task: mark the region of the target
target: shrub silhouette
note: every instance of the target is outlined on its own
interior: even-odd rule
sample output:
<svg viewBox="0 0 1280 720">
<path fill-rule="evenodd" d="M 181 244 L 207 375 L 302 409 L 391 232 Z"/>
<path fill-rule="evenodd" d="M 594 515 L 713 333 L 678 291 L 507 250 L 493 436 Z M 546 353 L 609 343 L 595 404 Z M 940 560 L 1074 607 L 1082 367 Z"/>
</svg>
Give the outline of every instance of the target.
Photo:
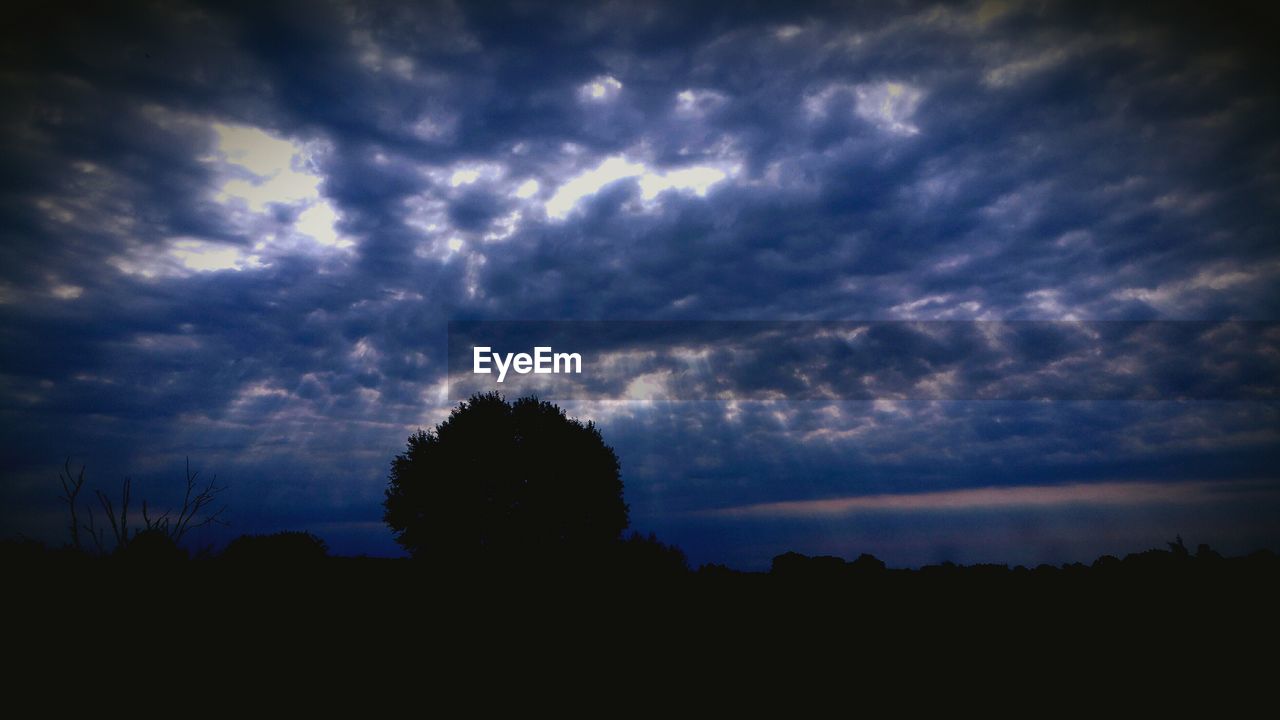
<svg viewBox="0 0 1280 720">
<path fill-rule="evenodd" d="M 221 554 L 222 559 L 239 563 L 258 564 L 293 564 L 312 563 L 323 560 L 328 556 L 328 547 L 322 539 L 308 532 L 287 531 L 264 535 L 242 535 L 233 540 Z"/>
<path fill-rule="evenodd" d="M 478 394 L 459 404 L 433 431 L 419 431 L 408 438 L 407 450 L 392 462 L 385 502 L 385 519 L 398 541 L 412 556 L 450 565 L 539 560 L 547 561 L 584 560 L 615 548 L 619 537 L 628 524 L 628 506 L 623 502 L 619 460 L 593 424 L 570 418 L 556 405 L 528 397 L 509 403 L 498 393 Z"/>
<path fill-rule="evenodd" d="M 689 574 L 688 561 L 683 551 L 676 546 L 663 543 L 651 532 L 647 537 L 634 531 L 621 545 L 619 560 L 620 569 L 637 576 L 660 580 L 677 578 Z"/>
<path fill-rule="evenodd" d="M 188 553 L 181 548 L 171 534 L 160 529 L 152 528 L 139 531 L 130 538 L 128 542 L 117 547 L 114 556 L 124 562 L 142 564 L 165 564 L 181 562 L 188 559 Z"/>
<path fill-rule="evenodd" d="M 785 578 L 789 580 L 823 580 L 827 581 L 846 580 L 853 578 L 870 579 L 882 575 L 886 569 L 885 563 L 872 555 L 864 553 L 854 560 L 847 562 L 840 557 L 830 556 L 820 556 L 812 557 L 795 552 L 788 552 L 774 557 L 771 564 L 770 574 L 775 577 Z"/>
</svg>

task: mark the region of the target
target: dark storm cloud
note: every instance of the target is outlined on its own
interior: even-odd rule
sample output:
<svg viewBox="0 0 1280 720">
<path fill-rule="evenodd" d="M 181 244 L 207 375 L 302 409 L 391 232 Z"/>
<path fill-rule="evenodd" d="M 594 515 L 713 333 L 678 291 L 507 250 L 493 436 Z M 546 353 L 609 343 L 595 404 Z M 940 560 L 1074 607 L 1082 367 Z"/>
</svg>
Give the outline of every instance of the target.
<svg viewBox="0 0 1280 720">
<path fill-rule="evenodd" d="M 172 474 L 174 459 L 189 453 L 231 478 L 242 521 L 256 527 L 327 522 L 356 547 L 373 547 L 384 466 L 410 429 L 439 420 L 445 408 L 446 322 L 459 319 L 868 320 L 1275 320 L 1278 315 L 1276 65 L 1266 40 L 1276 21 L 1254 5 L 1172 5 L 1148 12 L 1084 3 L 935 5 L 726 3 L 279 3 L 19 4 L 5 11 L 0 152 L 0 386 L 7 527 L 37 529 L 26 513 L 59 458 L 74 453 L 102 473 Z M 659 526 L 669 512 L 907 490 L 1182 476 L 1268 477 L 1274 408 L 1216 405 L 1096 411 L 1067 404 L 1017 409 L 862 408 L 680 406 L 664 414 L 586 403 L 620 445 L 637 523 Z M 883 337 L 875 353 L 920 377 L 946 367 L 964 387 L 1004 381 L 981 344 Z M 1223 378 L 1274 383 L 1272 366 L 1205 340 Z M 730 380 L 759 384 L 768 368 L 855 361 L 832 348 L 812 357 L 763 356 Z M 1188 351 L 1163 355 L 1152 341 L 1142 362 L 1166 375 L 1150 382 L 1186 385 Z M 1016 355 L 1041 363 L 1081 349 L 1041 337 Z M 725 546 L 693 524 L 680 531 L 704 560 Z M 752 542 L 782 549 L 799 531 Z"/>
</svg>

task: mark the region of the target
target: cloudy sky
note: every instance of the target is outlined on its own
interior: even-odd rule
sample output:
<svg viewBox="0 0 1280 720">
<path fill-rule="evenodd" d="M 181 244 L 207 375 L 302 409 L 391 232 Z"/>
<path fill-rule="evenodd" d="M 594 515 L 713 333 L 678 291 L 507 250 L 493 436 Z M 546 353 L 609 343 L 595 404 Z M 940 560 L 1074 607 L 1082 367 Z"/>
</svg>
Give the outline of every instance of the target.
<svg viewBox="0 0 1280 720">
<path fill-rule="evenodd" d="M 1158 370 L 1186 395 L 1085 390 L 1091 370 L 1068 362 L 1056 376 L 1078 390 L 1044 394 L 943 392 L 937 382 L 999 381 L 1006 363 L 969 341 L 926 342 L 888 322 L 875 348 L 915 367 L 911 394 L 570 397 L 564 407 L 598 423 L 620 457 L 634 527 L 681 545 L 695 561 L 763 568 L 777 552 L 873 553 L 897 565 L 942 561 L 1057 562 L 1150 548 L 1176 535 L 1236 552 L 1280 545 L 1280 407 L 1275 390 L 1280 304 L 1280 63 L 1270 43 L 1279 23 L 1261 3 L 1163 4 L 1147 12 L 1101 4 L 991 1 L 963 4 L 384 2 L 125 3 L 88 9 L 19 2 L 4 9 L 0 114 L 0 523 L 4 533 L 59 538 L 56 472 L 68 455 L 102 489 L 128 475 L 159 505 L 172 497 L 185 459 L 228 484 L 228 533 L 305 528 L 344 553 L 395 554 L 380 508 L 389 462 L 410 433 L 448 415 L 447 323 L 462 320 L 717 321 L 954 321 L 963 334 L 1017 320 L 1056 336 L 1105 320 L 1126 328 L 1201 327 L 1186 341 L 1152 341 L 1132 376 Z M 1083 347 L 1031 334 L 1017 353 L 1054 361 Z M 828 346 L 803 362 L 848 368 Z M 700 351 L 726 347 L 710 330 Z M 1213 369 L 1225 380 L 1185 380 Z"/>
</svg>

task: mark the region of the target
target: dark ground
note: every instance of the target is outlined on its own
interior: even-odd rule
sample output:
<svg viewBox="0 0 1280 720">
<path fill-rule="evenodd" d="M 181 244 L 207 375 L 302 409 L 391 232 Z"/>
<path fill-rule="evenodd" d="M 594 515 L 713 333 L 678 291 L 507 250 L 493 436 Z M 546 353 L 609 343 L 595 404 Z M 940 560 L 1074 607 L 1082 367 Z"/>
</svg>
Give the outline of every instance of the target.
<svg viewBox="0 0 1280 720">
<path fill-rule="evenodd" d="M 850 652 L 867 652 L 869 647 L 960 647 L 993 644 L 1030 651 L 1055 646 L 1086 653 L 1090 645 L 1143 653 L 1197 646 L 1217 647 L 1224 657 L 1250 646 L 1273 658 L 1280 603 L 1280 556 L 1267 552 L 1227 559 L 1205 549 L 1195 555 L 1177 547 L 1061 567 L 929 566 L 916 570 L 888 569 L 869 555 L 852 562 L 787 553 L 776 558 L 769 573 L 743 573 L 712 565 L 688 572 L 666 555 L 625 557 L 612 563 L 560 568 L 448 571 L 416 560 L 327 557 L 102 558 L 21 543 L 8 543 L 4 560 L 10 617 L 23 619 L 14 629 L 35 630 L 33 641 L 61 635 L 78 646 L 95 637 L 189 634 L 189 643 L 216 649 L 239 643 L 388 642 L 430 637 L 435 646 L 455 641 L 472 648 L 525 636 L 551 642 L 579 641 L 635 649 L 672 642 L 719 649 L 739 645 L 847 645 Z"/>
</svg>

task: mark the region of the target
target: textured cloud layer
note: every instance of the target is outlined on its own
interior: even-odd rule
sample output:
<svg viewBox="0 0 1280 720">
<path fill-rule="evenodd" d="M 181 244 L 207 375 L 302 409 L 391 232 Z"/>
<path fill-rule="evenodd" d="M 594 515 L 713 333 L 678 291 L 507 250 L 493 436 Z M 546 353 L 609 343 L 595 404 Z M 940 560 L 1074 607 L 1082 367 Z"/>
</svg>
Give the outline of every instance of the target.
<svg viewBox="0 0 1280 720">
<path fill-rule="evenodd" d="M 680 3 L 176 3 L 91 8 L 20 4 L 3 31 L 0 124 L 0 411 L 5 530 L 46 533 L 50 475 L 66 454 L 84 460 L 104 483 L 131 471 L 161 488 L 187 454 L 231 483 L 237 528 L 313 527 L 340 549 L 389 549 L 377 517 L 386 465 L 409 431 L 446 412 L 446 324 L 452 320 L 1276 320 L 1280 310 L 1277 60 L 1268 42 L 1276 20 L 1254 5 L 1172 5 L 1155 12 L 1079 3 L 876 4 Z M 724 532 L 698 510 L 883 493 L 1127 480 L 1274 480 L 1276 409 L 1272 403 L 1135 406 L 894 403 L 651 405 L 580 402 L 579 413 L 599 418 L 619 450 L 637 525 L 664 528 L 701 560 L 729 557 L 751 564 L 787 548 L 842 547 L 868 536 L 842 526 L 777 530 L 747 523 Z M 913 519 L 918 545 L 886 549 L 910 561 L 942 555 L 1013 557 L 1015 547 L 1046 545 L 1033 530 L 967 545 L 935 522 Z M 1195 521 L 1203 533 L 1228 543 L 1275 542 L 1226 510 Z M 1129 540 L 1191 530 L 1136 514 Z M 1071 555 L 1067 515 L 1031 522 Z M 908 360 L 931 352 L 906 337 L 884 347 Z M 962 375 L 965 355 L 945 353 Z"/>
</svg>

